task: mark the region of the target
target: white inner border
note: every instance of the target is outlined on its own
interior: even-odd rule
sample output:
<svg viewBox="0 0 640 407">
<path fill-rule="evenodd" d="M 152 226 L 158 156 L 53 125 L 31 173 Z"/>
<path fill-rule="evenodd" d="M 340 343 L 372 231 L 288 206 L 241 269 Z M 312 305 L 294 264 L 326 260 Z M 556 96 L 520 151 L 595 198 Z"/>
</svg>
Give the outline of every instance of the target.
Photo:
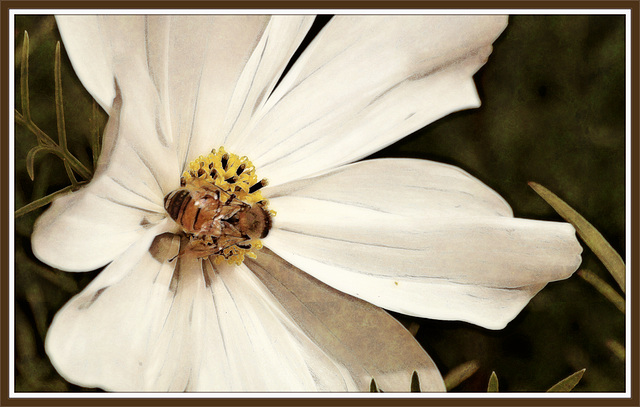
<svg viewBox="0 0 640 407">
<path fill-rule="evenodd" d="M 15 282 L 14 275 L 14 238 L 11 232 L 15 227 L 13 214 L 15 210 L 13 198 L 15 161 L 14 152 L 15 125 L 14 114 L 9 114 L 9 187 L 10 191 L 9 208 L 9 226 L 10 230 L 9 251 L 9 398 L 23 399 L 28 398 L 106 398 L 110 399 L 131 398 L 192 399 L 205 398 L 321 398 L 325 399 L 340 398 L 368 399 L 373 398 L 425 398 L 467 399 L 478 398 L 537 398 L 541 399 L 554 398 L 578 399 L 589 398 L 631 398 L 631 361 L 634 357 L 631 346 L 626 346 L 625 393 L 495 393 L 491 394 L 483 393 L 279 393 L 273 392 L 259 393 L 73 393 L 15 392 L 15 361 L 14 348 L 15 340 L 14 299 Z M 127 10 L 99 9 L 83 10 L 49 9 L 31 10 L 9 9 L 8 37 L 13 41 L 9 46 L 9 110 L 14 111 L 15 80 L 14 75 L 15 58 L 14 51 L 14 24 L 16 15 L 89 14 L 318 14 L 357 14 L 361 15 L 384 14 L 498 14 L 523 15 L 625 15 L 625 43 L 626 119 L 625 128 L 626 150 L 625 158 L 626 172 L 626 220 L 626 261 L 627 267 L 626 292 L 631 293 L 631 187 L 631 11 L 627 9 L 523 9 L 519 10 L 501 9 L 471 10 L 429 10 L 415 9 L 392 10 L 326 9 L 318 10 L 296 9 L 280 10 L 276 9 L 228 10 L 195 9 L 191 10 L 175 10 L 171 9 L 147 10 L 137 9 Z M 636 311 L 627 306 L 626 315 L 626 344 L 631 345 L 631 317 Z"/>
</svg>

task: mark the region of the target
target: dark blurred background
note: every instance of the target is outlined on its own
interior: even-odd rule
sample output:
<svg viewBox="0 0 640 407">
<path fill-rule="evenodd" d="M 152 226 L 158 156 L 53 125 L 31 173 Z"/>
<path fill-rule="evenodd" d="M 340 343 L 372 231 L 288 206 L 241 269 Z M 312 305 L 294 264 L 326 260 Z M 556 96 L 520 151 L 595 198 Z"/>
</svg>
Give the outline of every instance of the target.
<svg viewBox="0 0 640 407">
<path fill-rule="evenodd" d="M 475 77 L 483 105 L 478 109 L 454 113 L 378 153 L 373 157 L 416 157 L 458 165 L 496 190 L 510 203 L 517 217 L 553 220 L 561 220 L 549 206 L 528 187 L 527 181 L 536 181 L 556 193 L 590 221 L 624 258 L 625 240 L 625 16 L 536 16 L 511 16 L 508 28 L 496 42 L 488 63 Z M 613 340 L 625 345 L 625 316 L 586 282 L 575 275 L 567 280 L 549 284 L 504 331 L 491 331 L 463 323 L 403 318 L 420 325 L 417 338 L 445 374 L 465 361 L 478 360 L 480 369 L 454 391 L 486 391 L 490 373 L 496 371 L 502 391 L 544 391 L 569 374 L 586 367 L 585 375 L 574 391 L 625 391 L 625 363 L 610 350 L 606 342 Z M 64 273 L 42 264 L 32 255 L 29 238 L 40 209 L 16 219 L 15 333 L 16 391 L 86 391 L 65 381 L 54 371 L 43 350 L 45 332 L 56 311 L 94 277 L 96 273 Z M 54 95 L 54 54 L 59 35 L 52 16 L 17 16 L 15 21 L 16 79 L 16 108 L 20 111 L 20 57 L 24 30 L 30 33 L 29 79 L 32 120 L 47 134 L 57 141 Z M 38 155 L 34 165 L 36 181 L 31 181 L 26 170 L 26 153 L 37 144 L 34 135 L 16 125 L 15 160 L 15 207 L 19 207 L 69 185 L 61 160 L 51 155 Z M 92 100 L 78 81 L 63 50 L 62 77 L 67 136 L 70 150 L 89 168 L 93 168 L 89 138 L 92 127 Z M 615 287 L 615 282 L 586 246 L 582 265 Z M 107 117 L 100 111 L 97 126 L 103 127 Z"/>
</svg>

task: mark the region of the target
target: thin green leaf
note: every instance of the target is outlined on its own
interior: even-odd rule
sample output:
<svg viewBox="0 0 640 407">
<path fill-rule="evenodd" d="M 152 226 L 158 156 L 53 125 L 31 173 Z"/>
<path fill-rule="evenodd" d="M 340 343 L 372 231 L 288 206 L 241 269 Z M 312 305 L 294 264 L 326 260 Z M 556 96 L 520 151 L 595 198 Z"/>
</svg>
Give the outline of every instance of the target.
<svg viewBox="0 0 640 407">
<path fill-rule="evenodd" d="M 20 84 L 21 102 L 22 116 L 28 121 L 30 121 L 29 90 L 28 83 L 28 74 L 29 66 L 28 62 L 29 58 L 29 37 L 27 31 L 24 32 L 22 51 L 21 63 Z"/>
<path fill-rule="evenodd" d="M 594 273 L 588 270 L 585 269 L 577 271 L 577 275 L 579 276 L 595 288 L 612 303 L 624 314 L 626 305 L 625 300 L 618 292 L 603 280 Z"/>
<path fill-rule="evenodd" d="M 534 182 L 529 182 L 529 185 L 551 206 L 555 209 L 557 213 L 574 226 L 578 234 L 602 262 L 609 271 L 619 285 L 623 292 L 625 292 L 625 264 L 620 256 L 604 238 L 598 230 L 594 227 L 583 217 L 562 200 L 550 191 L 541 185 Z"/>
<path fill-rule="evenodd" d="M 494 370 L 492 373 L 490 377 L 488 385 L 487 392 L 499 392 L 499 384 L 497 376 Z"/>
<path fill-rule="evenodd" d="M 73 172 L 71 167 L 67 161 L 65 159 L 64 161 L 64 165 L 66 173 L 72 184 L 72 185 L 74 188 L 78 186 L 78 182 Z"/>
<path fill-rule="evenodd" d="M 414 371 L 412 375 L 411 382 L 410 391 L 413 392 L 421 392 L 421 390 L 419 378 L 417 371 Z"/>
<path fill-rule="evenodd" d="M 57 150 L 53 149 L 54 148 L 39 145 L 32 148 L 28 153 L 26 159 L 26 165 L 28 174 L 32 181 L 34 180 L 34 164 L 37 153 L 44 152 L 56 154 L 59 154 Z"/>
<path fill-rule="evenodd" d="M 68 151 L 67 146 L 65 125 L 62 93 L 61 72 L 60 49 L 60 44 L 59 40 L 56 44 L 54 67 L 55 87 L 54 89 L 57 125 L 59 145 L 64 151 Z"/>
<path fill-rule="evenodd" d="M 480 366 L 478 360 L 473 360 L 464 363 L 454 368 L 444 377 L 444 381 L 447 392 L 455 388 L 474 374 L 476 373 Z"/>
<path fill-rule="evenodd" d="M 83 164 L 77 158 L 67 151 L 63 151 L 64 155 L 64 160 L 69 163 L 69 164 L 74 171 L 84 179 L 88 181 L 92 178 L 92 172 Z"/>
<path fill-rule="evenodd" d="M 32 211 L 50 203 L 53 199 L 59 195 L 66 193 L 75 189 L 73 185 L 71 185 L 53 193 L 42 198 L 32 202 L 16 210 L 14 215 L 16 218 L 24 215 Z M 83 183 L 79 183 L 80 186 Z"/>
<path fill-rule="evenodd" d="M 51 147 L 57 147 L 57 144 L 45 133 L 34 124 L 31 120 L 24 117 L 21 113 L 14 109 L 14 114 L 15 122 L 23 126 L 24 127 L 37 137 L 39 143 L 46 146 Z"/>
<path fill-rule="evenodd" d="M 624 346 L 615 340 L 609 340 L 606 342 L 606 346 L 623 362 L 625 361 L 626 355 L 626 351 Z"/>
<path fill-rule="evenodd" d="M 550 388 L 547 392 L 569 392 L 579 383 L 583 376 L 586 369 L 581 370 L 576 372 L 564 379 L 559 382 Z"/>
<path fill-rule="evenodd" d="M 100 152 L 100 132 L 97 105 L 94 99 L 92 103 L 92 116 L 91 121 L 92 125 L 91 132 L 91 144 L 92 152 L 93 168 L 95 172 Z"/>
<path fill-rule="evenodd" d="M 379 392 L 377 385 L 374 378 L 371 379 L 370 388 L 370 392 Z"/>
</svg>

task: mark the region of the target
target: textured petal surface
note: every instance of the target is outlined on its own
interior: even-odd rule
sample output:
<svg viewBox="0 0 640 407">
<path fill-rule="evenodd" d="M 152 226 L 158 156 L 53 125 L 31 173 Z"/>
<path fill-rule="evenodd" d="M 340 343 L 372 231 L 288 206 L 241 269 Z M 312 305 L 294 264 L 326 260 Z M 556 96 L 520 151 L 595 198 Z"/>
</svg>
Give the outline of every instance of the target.
<svg viewBox="0 0 640 407">
<path fill-rule="evenodd" d="M 272 206 L 278 213 L 265 245 L 292 264 L 337 289 L 393 311 L 430 318 L 463 320 L 494 329 L 501 328 L 514 318 L 533 295 L 549 282 L 569 277 L 579 265 L 581 248 L 570 224 L 513 219 L 509 207 L 495 192 L 457 168 L 422 160 L 386 159 L 367 161 L 347 166 L 318 177 L 286 184 L 266 191 Z M 381 174 L 373 183 L 372 174 Z"/>
<path fill-rule="evenodd" d="M 32 247 L 35 255 L 44 262 L 57 268 L 70 271 L 84 271 L 96 269 L 110 262 L 142 236 L 146 230 L 162 223 L 156 230 L 161 233 L 171 227 L 167 219 L 162 200 L 165 192 L 172 185 L 169 168 L 177 169 L 175 157 L 169 150 L 157 144 L 143 142 L 133 135 L 150 133 L 153 121 L 139 115 L 139 120 L 135 120 L 135 111 L 144 110 L 129 103 L 128 109 L 123 109 L 121 96 L 117 96 L 114 101 L 112 114 L 105 130 L 105 140 L 114 140 L 118 133 L 121 142 L 103 146 L 102 163 L 89 184 L 80 190 L 56 199 L 49 208 L 37 219 L 32 236 Z M 163 159 L 167 165 L 155 170 L 148 163 L 155 158 Z M 116 157 L 118 161 L 109 161 L 110 156 Z"/>
<path fill-rule="evenodd" d="M 311 17 L 244 17 L 112 16 L 58 16 L 57 20 L 70 57 L 79 76 L 87 88 L 111 115 L 105 131 L 99 165 L 93 180 L 88 187 L 55 201 L 37 222 L 32 239 L 35 254 L 43 261 L 58 268 L 73 271 L 91 270 L 107 264 L 144 233 L 145 229 L 161 221 L 165 215 L 162 198 L 177 186 L 187 156 L 207 153 L 223 139 L 221 134 L 213 135 L 211 129 L 230 129 L 243 123 L 249 111 L 269 93 L 311 22 Z"/>
<path fill-rule="evenodd" d="M 472 76 L 485 62 L 491 51 L 491 44 L 506 26 L 507 18 L 503 16 L 336 16 L 328 23 L 287 74 L 264 106 L 239 138 L 228 146 L 242 150 L 274 185 L 308 175 L 361 158 L 390 144 L 453 111 L 480 106 Z"/>
<path fill-rule="evenodd" d="M 149 249 L 153 234 L 142 239 L 104 270 L 84 291 L 72 299 L 55 317 L 46 338 L 46 351 L 56 368 L 66 379 L 84 386 L 116 391 L 344 391 L 357 389 L 348 371 L 317 346 L 294 322 L 255 275 L 245 267 L 220 266 L 215 271 L 210 262 L 182 256 L 176 263 L 166 261 L 178 252 L 179 239 L 170 235 L 158 236 Z"/>
<path fill-rule="evenodd" d="M 313 16 L 143 16 L 91 16 L 56 16 L 68 54 L 77 74 L 89 91 L 109 113 L 118 85 L 127 105 L 130 96 L 147 108 L 138 114 L 151 114 L 154 120 L 154 135 L 138 135 L 142 139 L 157 138 L 163 145 L 174 145 L 182 164 L 221 145 L 234 127 L 242 128 L 253 110 L 263 103 L 312 23 Z"/>
<path fill-rule="evenodd" d="M 295 322 L 328 354 L 341 361 L 351 374 L 361 391 L 368 391 L 372 376 L 376 381 L 377 385 L 386 392 L 395 391 L 409 391 L 412 372 L 416 370 L 419 374 L 422 391 L 446 391 L 442 379 L 435 364 L 405 328 L 396 320 L 379 308 L 368 303 L 340 292 L 326 285 L 280 258 L 266 248 L 259 252 L 257 261 L 247 260 L 247 265 L 269 289 Z"/>
</svg>

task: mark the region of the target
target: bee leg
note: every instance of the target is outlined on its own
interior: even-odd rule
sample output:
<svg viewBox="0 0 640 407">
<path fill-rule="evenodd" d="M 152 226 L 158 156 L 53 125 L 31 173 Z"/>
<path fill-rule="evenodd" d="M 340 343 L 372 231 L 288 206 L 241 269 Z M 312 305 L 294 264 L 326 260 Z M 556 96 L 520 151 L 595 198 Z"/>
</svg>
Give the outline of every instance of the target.
<svg viewBox="0 0 640 407">
<path fill-rule="evenodd" d="M 226 221 L 222 224 L 223 226 L 223 233 L 227 236 L 235 239 L 240 238 L 244 239 L 244 235 L 232 224 Z"/>
<path fill-rule="evenodd" d="M 175 259 L 180 257 L 184 255 L 188 250 L 188 246 L 186 247 L 180 251 L 174 256 L 168 260 L 169 263 L 173 262 Z"/>
<path fill-rule="evenodd" d="M 246 244 L 244 243 L 245 241 L 241 242 L 236 243 L 236 246 L 242 249 L 248 250 L 252 248 L 252 245 L 250 243 Z M 247 239 L 246 241 L 248 241 Z"/>
<path fill-rule="evenodd" d="M 237 214 L 242 208 L 241 206 L 237 206 L 225 205 L 226 206 L 220 208 L 221 220 L 225 220 L 225 221 L 231 218 Z"/>
<path fill-rule="evenodd" d="M 229 245 L 228 247 L 235 245 L 239 248 L 243 249 L 248 250 L 252 248 L 252 246 L 250 243 L 251 239 L 250 237 L 246 235 L 242 235 L 241 237 L 237 237 L 236 239 L 240 239 L 235 242 Z"/>
</svg>

